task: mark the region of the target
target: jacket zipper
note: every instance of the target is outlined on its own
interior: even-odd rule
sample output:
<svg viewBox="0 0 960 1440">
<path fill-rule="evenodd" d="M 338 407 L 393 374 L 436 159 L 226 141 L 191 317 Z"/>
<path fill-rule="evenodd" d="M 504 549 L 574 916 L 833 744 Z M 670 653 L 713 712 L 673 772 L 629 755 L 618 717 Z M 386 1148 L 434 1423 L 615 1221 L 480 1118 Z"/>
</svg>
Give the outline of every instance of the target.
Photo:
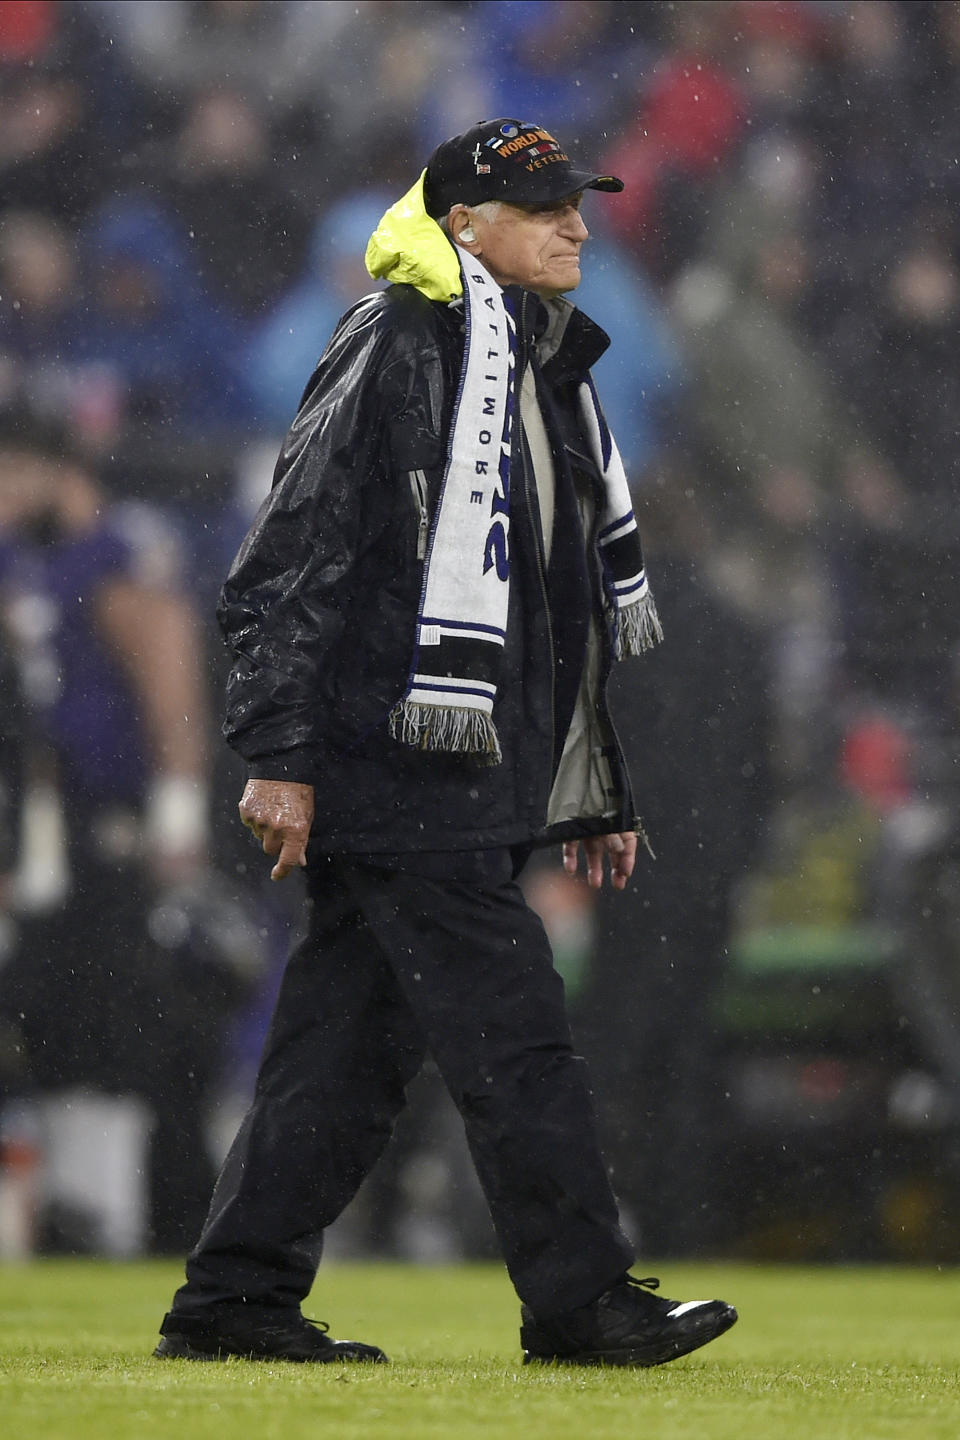
<svg viewBox="0 0 960 1440">
<path fill-rule="evenodd" d="M 416 554 L 418 560 L 426 559 L 429 528 L 429 519 L 427 505 L 427 488 L 425 472 L 421 470 L 414 470 L 407 473 L 418 517 L 418 530 Z"/>
<path fill-rule="evenodd" d="M 633 820 L 633 830 L 639 842 L 643 844 L 652 860 L 656 861 L 657 857 L 645 828 L 642 820 L 639 815 L 634 815 Z"/>
</svg>

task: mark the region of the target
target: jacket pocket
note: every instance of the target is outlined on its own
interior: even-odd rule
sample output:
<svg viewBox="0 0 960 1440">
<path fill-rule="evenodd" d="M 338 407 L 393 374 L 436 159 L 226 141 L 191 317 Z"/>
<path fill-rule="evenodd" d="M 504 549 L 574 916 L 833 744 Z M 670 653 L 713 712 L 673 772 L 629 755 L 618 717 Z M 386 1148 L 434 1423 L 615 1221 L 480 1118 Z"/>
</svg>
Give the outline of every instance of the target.
<svg viewBox="0 0 960 1440">
<path fill-rule="evenodd" d="M 424 470 L 412 470 L 407 472 L 418 523 L 416 555 L 418 560 L 424 560 L 427 552 L 429 525 L 427 478 Z"/>
<path fill-rule="evenodd" d="M 388 446 L 391 469 L 395 475 L 406 477 L 416 522 L 416 553 L 418 560 L 423 561 L 427 552 L 430 523 L 430 490 L 428 474 L 437 471 L 443 455 L 439 437 L 426 427 L 420 418 L 409 412 L 392 419 L 388 428 Z"/>
</svg>

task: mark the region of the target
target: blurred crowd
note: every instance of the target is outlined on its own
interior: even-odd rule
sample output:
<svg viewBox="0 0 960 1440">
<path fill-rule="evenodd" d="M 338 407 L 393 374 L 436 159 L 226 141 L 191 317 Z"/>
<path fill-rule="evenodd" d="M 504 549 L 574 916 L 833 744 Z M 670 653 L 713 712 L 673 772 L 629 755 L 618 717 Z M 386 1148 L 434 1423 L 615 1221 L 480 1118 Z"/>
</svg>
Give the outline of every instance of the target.
<svg viewBox="0 0 960 1440">
<path fill-rule="evenodd" d="M 269 482 L 274 455 L 314 363 L 342 310 L 372 286 L 362 264 L 367 237 L 440 140 L 489 115 L 530 117 L 627 182 L 622 196 L 589 196 L 581 304 L 613 337 L 596 379 L 626 463 L 669 641 L 638 676 L 618 677 L 618 714 L 658 859 L 625 900 L 600 901 L 538 864 L 527 882 L 551 932 L 596 1077 L 617 1181 L 648 1248 L 683 1250 L 724 1236 L 704 1222 L 726 1099 L 718 1002 L 741 940 L 786 925 L 861 933 L 864 924 L 903 928 L 887 880 L 952 845 L 960 660 L 958 457 L 960 272 L 960 5 L 944 0 L 128 0 L 5 0 L 0 7 L 0 864 L 0 1254 L 39 1246 L 121 1253 L 182 1248 L 201 1215 L 218 1146 L 244 1093 L 294 906 L 270 890 L 234 816 L 242 777 L 217 740 L 223 661 L 211 620 L 218 584 Z M 368 1242 L 440 1252 L 484 1244 L 464 1160 L 450 1140 L 447 1183 L 413 1130 L 402 1136 L 354 1228 Z M 421 1132 L 447 1125 L 430 1075 L 423 1083 Z M 39 1217 L 16 1209 L 31 1184 L 42 1187 Z"/>
</svg>

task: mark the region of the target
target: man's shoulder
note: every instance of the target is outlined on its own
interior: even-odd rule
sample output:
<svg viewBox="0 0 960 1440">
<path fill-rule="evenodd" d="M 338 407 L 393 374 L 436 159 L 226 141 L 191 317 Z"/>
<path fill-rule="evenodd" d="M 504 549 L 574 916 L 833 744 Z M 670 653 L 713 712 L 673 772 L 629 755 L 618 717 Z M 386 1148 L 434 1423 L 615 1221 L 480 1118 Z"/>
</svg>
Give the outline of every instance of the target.
<svg viewBox="0 0 960 1440">
<path fill-rule="evenodd" d="M 440 335 L 451 328 L 444 312 L 449 307 L 430 300 L 412 285 L 396 284 L 367 295 L 353 305 L 342 317 L 336 334 L 341 338 L 371 336 L 388 342 L 392 340 L 435 343 Z"/>
<path fill-rule="evenodd" d="M 316 417 L 339 405 L 345 394 L 362 390 L 368 407 L 387 402 L 392 396 L 408 394 L 411 386 L 442 373 L 445 354 L 456 356 L 456 317 L 445 305 L 433 303 L 409 285 L 397 285 L 361 298 L 344 313 L 305 387 L 293 429 L 298 434 L 306 434 Z M 343 415 L 353 414 L 355 407 L 350 407 Z"/>
</svg>

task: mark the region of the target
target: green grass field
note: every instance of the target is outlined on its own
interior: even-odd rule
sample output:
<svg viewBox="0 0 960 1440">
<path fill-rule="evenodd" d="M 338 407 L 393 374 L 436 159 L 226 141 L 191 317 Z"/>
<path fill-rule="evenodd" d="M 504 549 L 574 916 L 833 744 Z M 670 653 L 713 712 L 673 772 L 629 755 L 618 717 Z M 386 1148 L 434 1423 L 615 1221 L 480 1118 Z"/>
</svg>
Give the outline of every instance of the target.
<svg viewBox="0 0 960 1440">
<path fill-rule="evenodd" d="M 93 1261 L 43 1261 L 28 1266 L 0 1268 L 0 1434 L 7 1440 L 219 1440 L 236 1436 L 240 1440 L 461 1440 L 571 1440 L 642 1436 L 647 1440 L 878 1440 L 887 1437 L 960 1438 L 960 1276 L 952 1271 L 672 1265 L 661 1268 L 665 1293 L 686 1298 L 718 1294 L 738 1305 L 741 1323 L 701 1353 L 653 1370 L 633 1372 L 521 1367 L 517 1338 L 517 1305 L 504 1275 L 497 1267 L 417 1268 L 400 1265 L 330 1265 L 306 1313 L 333 1321 L 332 1333 L 381 1343 L 394 1361 L 389 1368 L 282 1366 L 236 1361 L 220 1364 L 152 1361 L 157 1325 L 181 1272 L 166 1262 L 112 1265 Z"/>
</svg>

